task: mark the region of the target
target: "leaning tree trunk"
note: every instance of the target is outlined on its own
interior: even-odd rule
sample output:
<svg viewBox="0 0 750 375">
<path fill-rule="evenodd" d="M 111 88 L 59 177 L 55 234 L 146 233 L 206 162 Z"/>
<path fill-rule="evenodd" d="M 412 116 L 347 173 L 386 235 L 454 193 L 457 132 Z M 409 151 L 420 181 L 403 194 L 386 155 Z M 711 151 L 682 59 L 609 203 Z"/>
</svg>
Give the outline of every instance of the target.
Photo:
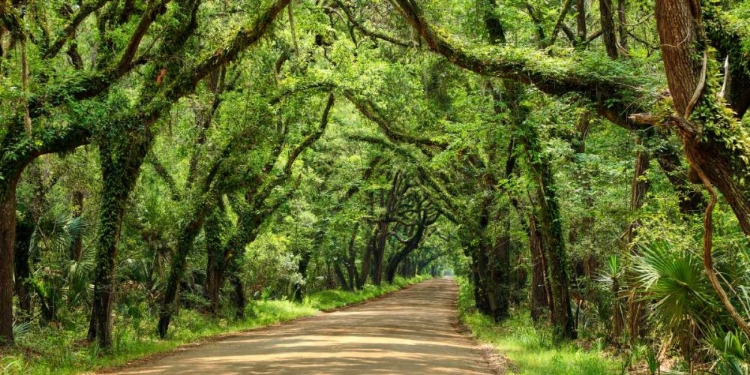
<svg viewBox="0 0 750 375">
<path fill-rule="evenodd" d="M 386 269 L 386 279 L 389 284 L 393 283 L 395 279 L 396 273 L 401 262 L 407 259 L 410 254 L 419 247 L 419 245 L 422 241 L 426 229 L 432 222 L 428 217 L 426 212 L 420 212 L 419 220 L 416 231 L 412 237 L 404 244 L 403 248 L 389 259 Z"/>
<path fill-rule="evenodd" d="M 737 119 L 731 115 L 722 101 L 717 99 L 720 84 L 714 80 L 718 68 L 709 56 L 708 42 L 703 27 L 701 4 L 693 0 L 657 0 L 655 13 L 665 69 L 674 108 L 678 115 L 668 117 L 665 122 L 675 127 L 681 138 L 691 168 L 711 194 L 712 200 L 707 208 L 704 226 L 704 264 L 711 283 L 724 307 L 744 332 L 750 332 L 750 325 L 737 312 L 717 278 L 711 262 L 711 210 L 716 201 L 713 187 L 718 188 L 734 212 L 745 235 L 750 235 L 750 202 L 747 183 L 750 158 L 750 146 L 743 141 L 748 138 L 746 132 Z"/>
<path fill-rule="evenodd" d="M 386 283 L 393 284 L 400 265 L 404 262 L 414 249 L 408 246 L 404 246 L 398 253 L 389 258 L 386 268 Z"/>
<path fill-rule="evenodd" d="M 656 2 L 656 16 L 665 69 L 676 115 L 666 119 L 667 124 L 673 125 L 681 137 L 686 155 L 693 171 L 700 169 L 704 172 L 710 183 L 718 188 L 735 214 L 744 233 L 750 236 L 750 201 L 748 197 L 748 163 L 744 160 L 750 160 L 750 147 L 738 141 L 746 138 L 745 131 L 736 119 L 728 114 L 723 105 L 716 97 L 720 85 L 714 79 L 717 68 L 709 56 L 703 34 L 700 9 L 693 7 L 698 3 L 688 0 L 669 1 L 661 0 Z"/>
<path fill-rule="evenodd" d="M 112 327 L 111 316 L 115 293 L 115 274 L 122 223 L 128 198 L 137 181 L 141 166 L 153 140 L 150 135 L 139 135 L 142 139 L 136 140 L 128 139 L 108 140 L 100 146 L 100 159 L 103 183 L 98 232 L 94 293 L 88 338 L 91 342 L 96 340 L 101 348 L 110 348 L 112 341 Z"/>
<path fill-rule="evenodd" d="M 160 313 L 158 325 L 158 332 L 161 338 L 165 337 L 173 314 L 176 306 L 180 283 L 183 277 L 187 264 L 187 257 L 193 248 L 195 239 L 199 233 L 205 218 L 204 209 L 196 213 L 192 220 L 182 229 L 177 245 L 176 251 L 171 262 L 171 268 L 168 279 L 167 286 L 160 308 Z M 221 276 L 216 274 L 217 282 L 213 287 L 220 290 L 222 285 L 218 283 Z"/>
<path fill-rule="evenodd" d="M 340 263 L 337 262 L 333 264 L 334 272 L 336 276 L 339 281 L 340 286 L 345 290 L 351 290 L 350 286 L 349 285 L 345 274 L 342 268 Z"/>
</svg>

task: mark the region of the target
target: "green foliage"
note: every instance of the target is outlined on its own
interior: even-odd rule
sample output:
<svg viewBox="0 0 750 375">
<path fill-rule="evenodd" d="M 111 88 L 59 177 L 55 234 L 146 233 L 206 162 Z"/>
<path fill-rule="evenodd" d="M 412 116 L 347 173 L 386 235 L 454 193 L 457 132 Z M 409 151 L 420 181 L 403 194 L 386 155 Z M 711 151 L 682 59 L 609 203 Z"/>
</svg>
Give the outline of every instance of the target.
<svg viewBox="0 0 750 375">
<path fill-rule="evenodd" d="M 650 246 L 641 248 L 642 256 L 636 257 L 634 267 L 640 287 L 647 294 L 646 298 L 655 300 L 654 307 L 654 314 L 661 323 L 675 330 L 685 330 L 689 332 L 697 326 L 706 327 L 712 324 L 709 319 L 717 302 L 710 284 L 703 274 L 703 269 L 700 259 L 693 253 L 686 251 L 674 251 L 667 242 L 657 242 Z"/>
<path fill-rule="evenodd" d="M 618 59 L 606 55 L 599 2 L 554 0 L 293 1 L 292 19 L 283 7 L 256 22 L 277 1 L 261 0 L 143 1 L 31 1 L 21 10 L 12 4 L 0 17 L 0 199 L 16 187 L 18 205 L 3 212 L 34 228 L 28 246 L 30 275 L 16 285 L 28 287 L 31 298 L 5 302 L 15 308 L 15 332 L 22 349 L 2 358 L 0 372 L 94 369 L 225 331 L 239 330 L 362 301 L 403 286 L 402 277 L 392 285 L 358 287 L 358 280 L 371 279 L 364 256 L 375 251 L 387 264 L 414 233 L 420 209 L 438 216 L 397 270 L 403 277 L 446 271 L 478 280 L 477 257 L 505 249 L 510 263 L 501 265 L 511 278 L 499 286 L 512 300 L 512 319 L 497 325 L 472 310 L 469 284 L 462 282 L 461 316 L 482 339 L 494 343 L 524 373 L 596 373 L 624 371 L 639 366 L 653 373 L 666 357 L 682 354 L 688 367 L 713 364 L 725 373 L 747 369 L 746 341 L 718 303 L 700 265 L 702 186 L 690 184 L 681 135 L 671 127 L 636 124 L 626 119 L 639 111 L 667 119 L 674 111 L 667 84 L 652 1 L 637 0 L 613 2 L 624 7 L 614 14 Z M 732 179 L 746 191 L 750 117 L 739 118 L 728 107 L 739 102 L 718 98 L 726 73 L 722 65 L 728 53 L 732 82 L 747 82 L 750 45 L 750 0 L 701 1 L 709 44 L 706 87 L 692 115 L 707 154 L 725 158 Z M 532 326 L 525 315 L 534 265 L 532 223 L 540 233 L 555 296 L 565 273 L 581 342 L 598 349 L 581 351 L 575 344 L 551 345 L 551 326 Z M 721 200 L 714 213 L 714 259 L 731 299 L 745 318 L 750 317 L 750 251 L 732 209 Z M 113 351 L 81 342 L 97 286 L 111 282 L 116 292 Z M 626 316 L 634 301 L 646 305 L 645 338 L 611 337 L 615 317 Z M 154 341 L 155 320 L 169 286 L 180 311 L 168 341 Z M 337 99 L 324 134 L 303 150 L 297 148 L 319 129 L 328 93 Z M 244 295 L 249 299 L 248 321 L 230 321 Z M 207 293 L 213 271 L 221 278 L 216 302 Z M 619 359 L 602 359 L 597 350 L 608 345 L 624 355 Z M 492 19 L 501 26 L 505 41 L 488 40 Z M 675 345 L 655 353 L 663 337 L 676 337 Z M 71 244 L 81 242 L 81 259 L 71 259 Z M 636 156 L 646 171 L 634 177 Z M 417 4 L 415 30 L 408 7 Z M 402 190 L 394 189 L 395 176 L 402 177 Z M 22 59 L 22 33 L 28 59 Z M 25 129 L 27 107 L 32 130 Z M 304 296 L 303 306 L 288 302 Z M 20 310 L 29 301 L 31 316 Z M 1 279 L 12 285 L 14 274 Z M 83 195 L 83 208 L 73 201 Z M 643 342 L 628 347 L 626 339 Z"/>
<path fill-rule="evenodd" d="M 363 289 L 355 292 L 346 291 L 334 289 L 317 292 L 310 295 L 305 298 L 304 305 L 320 310 L 325 311 L 334 310 L 340 307 L 358 303 L 392 292 L 402 289 L 408 285 L 428 279 L 430 276 L 419 276 L 409 279 L 405 279 L 401 277 L 396 277 L 393 284 L 386 284 L 379 286 L 369 284 L 365 285 Z"/>
<path fill-rule="evenodd" d="M 551 330 L 549 326 L 534 326 L 527 311 L 521 309 L 513 311 L 510 319 L 502 323 L 494 323 L 491 318 L 481 315 L 475 311 L 472 284 L 465 279 L 459 278 L 460 291 L 459 302 L 460 321 L 470 328 L 474 336 L 481 342 L 491 345 L 498 353 L 510 361 L 509 373 L 520 374 L 559 374 L 563 375 L 584 374 L 606 374 L 619 372 L 620 366 L 619 360 L 610 357 L 594 344 L 594 348 L 588 350 L 580 348 L 577 343 L 554 344 Z"/>
</svg>

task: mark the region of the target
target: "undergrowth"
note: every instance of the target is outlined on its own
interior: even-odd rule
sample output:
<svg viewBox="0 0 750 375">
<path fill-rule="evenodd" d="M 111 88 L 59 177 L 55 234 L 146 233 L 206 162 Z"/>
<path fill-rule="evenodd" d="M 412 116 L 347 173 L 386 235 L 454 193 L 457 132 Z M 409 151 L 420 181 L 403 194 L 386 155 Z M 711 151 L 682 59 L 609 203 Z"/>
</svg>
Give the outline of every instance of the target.
<svg viewBox="0 0 750 375">
<path fill-rule="evenodd" d="M 247 307 L 245 320 L 215 319 L 191 309 L 182 309 L 170 327 L 170 333 L 165 340 L 159 339 L 156 329 L 157 318 L 146 305 L 122 307 L 116 311 L 113 338 L 113 346 L 110 352 L 105 353 L 95 345 L 89 345 L 84 341 L 88 324 L 85 314 L 80 314 L 59 327 L 30 328 L 18 336 L 15 348 L 0 350 L 0 374 L 70 374 L 120 366 L 137 359 L 156 354 L 170 351 L 180 346 L 198 342 L 218 336 L 240 332 L 317 314 L 322 310 L 329 310 L 364 301 L 401 289 L 408 285 L 425 280 L 425 275 L 409 279 L 398 278 L 393 285 L 373 286 L 368 284 L 360 291 L 327 290 L 311 294 L 301 304 L 285 300 L 264 300 L 254 301 Z"/>
<path fill-rule="evenodd" d="M 574 342 L 559 344 L 554 343 L 551 328 L 534 325 L 528 312 L 524 310 L 514 310 L 507 321 L 496 323 L 489 317 L 483 315 L 476 311 L 472 285 L 465 278 L 458 278 L 460 288 L 459 313 L 462 323 L 469 327 L 478 340 L 495 348 L 499 354 L 507 358 L 512 364 L 507 370 L 509 374 L 579 375 L 620 374 L 622 369 L 620 361 L 608 357 L 597 347 L 587 350 L 581 348 Z"/>
</svg>

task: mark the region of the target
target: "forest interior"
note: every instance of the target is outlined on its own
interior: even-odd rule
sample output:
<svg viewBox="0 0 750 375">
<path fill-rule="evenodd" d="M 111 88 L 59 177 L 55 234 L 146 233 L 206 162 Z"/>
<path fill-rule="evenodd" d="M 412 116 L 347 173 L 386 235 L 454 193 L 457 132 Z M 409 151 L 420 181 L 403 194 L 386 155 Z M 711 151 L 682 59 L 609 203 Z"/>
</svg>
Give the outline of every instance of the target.
<svg viewBox="0 0 750 375">
<path fill-rule="evenodd" d="M 0 374 L 45 374 L 116 371 L 131 363 L 232 335 L 279 338 L 293 329 L 319 331 L 341 323 L 353 332 L 402 343 L 403 354 L 433 345 L 419 362 L 397 362 L 398 343 L 381 350 L 383 365 L 391 354 L 404 373 L 444 373 L 455 359 L 454 373 L 468 373 L 481 360 L 495 372 L 523 374 L 750 374 L 750 106 L 750 0 L 0 0 Z M 415 317 L 412 337 L 382 336 L 378 324 L 402 331 L 408 315 Z M 466 361 L 443 355 L 442 346 L 477 347 L 465 350 Z M 309 373 L 345 373 L 332 362 Z"/>
</svg>

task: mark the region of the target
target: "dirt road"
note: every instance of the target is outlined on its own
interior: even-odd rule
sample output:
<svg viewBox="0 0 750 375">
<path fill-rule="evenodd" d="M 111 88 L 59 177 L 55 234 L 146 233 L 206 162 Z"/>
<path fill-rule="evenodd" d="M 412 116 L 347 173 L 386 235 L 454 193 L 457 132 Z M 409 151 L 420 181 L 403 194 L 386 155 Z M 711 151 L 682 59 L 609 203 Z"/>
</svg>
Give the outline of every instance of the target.
<svg viewBox="0 0 750 375">
<path fill-rule="evenodd" d="M 333 313 L 326 313 L 280 326 L 246 333 L 238 336 L 181 351 L 173 355 L 122 370 L 122 374 L 366 374 L 490 374 L 490 369 L 471 340 L 457 330 L 456 323 L 457 287 L 453 279 L 433 279 L 374 301 Z"/>
</svg>

